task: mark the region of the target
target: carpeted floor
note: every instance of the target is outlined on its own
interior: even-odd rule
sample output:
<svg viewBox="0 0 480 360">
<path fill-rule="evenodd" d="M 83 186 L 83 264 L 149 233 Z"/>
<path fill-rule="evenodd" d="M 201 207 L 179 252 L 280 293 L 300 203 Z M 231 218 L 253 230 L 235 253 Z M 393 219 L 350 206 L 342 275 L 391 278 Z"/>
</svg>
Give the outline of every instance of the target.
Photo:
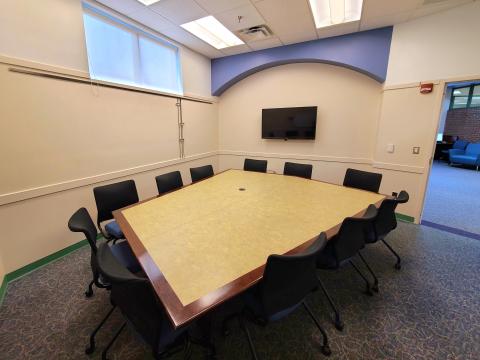
<svg viewBox="0 0 480 360">
<path fill-rule="evenodd" d="M 390 235 L 390 242 L 397 248 L 403 259 L 403 267 L 399 272 L 393 268 L 394 259 L 381 243 L 365 249 L 364 254 L 376 270 L 380 279 L 380 292 L 371 298 L 363 293 L 363 284 L 351 268 L 346 268 L 339 272 L 322 272 L 323 279 L 341 310 L 345 324 L 344 332 L 337 331 L 331 321 L 331 313 L 321 292 L 312 293 L 309 302 L 328 332 L 333 353 L 330 359 L 428 359 L 463 360 L 480 359 L 480 241 L 417 225 L 401 223 L 396 231 Z M 10 284 L 3 304 L 0 309 L 0 358 L 5 360 L 28 359 L 87 359 L 84 350 L 90 332 L 105 313 L 109 305 L 107 291 L 98 289 L 90 300 L 82 295 L 90 278 L 89 248 L 85 247 Z M 252 335 L 261 359 L 320 359 L 325 358 L 318 350 L 320 336 L 307 314 L 300 309 L 285 320 L 263 328 L 250 324 Z M 216 332 L 215 341 L 219 359 L 250 359 L 250 354 L 245 336 L 236 323 L 232 322 L 230 335 L 224 338 Z M 130 332 L 124 332 L 111 350 L 111 359 L 150 359 L 147 348 Z M 114 317 L 100 333 L 97 340 L 98 349 L 91 359 L 99 359 L 101 350 L 122 320 L 117 312 Z M 194 347 L 193 359 L 204 358 L 203 350 Z M 181 359 L 181 354 L 172 358 Z"/>
<path fill-rule="evenodd" d="M 441 161 L 434 161 L 431 172 L 425 200 L 425 205 L 422 219 L 430 222 L 468 231 L 473 233 L 480 234 L 480 173 L 470 168 L 448 166 L 447 162 Z"/>
</svg>

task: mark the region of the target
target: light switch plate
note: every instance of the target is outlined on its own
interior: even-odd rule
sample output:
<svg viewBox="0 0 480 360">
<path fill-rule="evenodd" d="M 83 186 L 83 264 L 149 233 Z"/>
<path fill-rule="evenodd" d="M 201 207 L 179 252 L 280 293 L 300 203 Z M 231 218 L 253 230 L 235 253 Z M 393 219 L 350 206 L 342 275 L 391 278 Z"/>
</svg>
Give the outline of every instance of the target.
<svg viewBox="0 0 480 360">
<path fill-rule="evenodd" d="M 395 147 L 395 145 L 393 144 L 387 144 L 387 152 L 390 153 L 394 153 Z"/>
</svg>

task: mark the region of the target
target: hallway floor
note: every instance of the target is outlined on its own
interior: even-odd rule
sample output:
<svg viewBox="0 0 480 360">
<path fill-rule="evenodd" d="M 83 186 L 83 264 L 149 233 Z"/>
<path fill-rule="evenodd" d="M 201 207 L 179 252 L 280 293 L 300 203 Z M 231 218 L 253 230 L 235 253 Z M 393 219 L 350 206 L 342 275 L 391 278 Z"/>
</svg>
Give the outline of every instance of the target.
<svg viewBox="0 0 480 360">
<path fill-rule="evenodd" d="M 434 161 L 428 185 L 422 222 L 425 225 L 439 228 L 439 226 L 454 228 L 480 236 L 480 173 L 470 168 L 465 168 L 457 166 L 453 167 L 442 161 Z"/>
</svg>

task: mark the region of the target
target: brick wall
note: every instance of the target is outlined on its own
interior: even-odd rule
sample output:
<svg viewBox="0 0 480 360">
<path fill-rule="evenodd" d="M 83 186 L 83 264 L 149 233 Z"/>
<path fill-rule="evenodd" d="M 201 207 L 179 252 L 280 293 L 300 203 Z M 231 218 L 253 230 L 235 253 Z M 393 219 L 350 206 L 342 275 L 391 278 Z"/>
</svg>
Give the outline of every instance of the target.
<svg viewBox="0 0 480 360">
<path fill-rule="evenodd" d="M 480 142 L 480 107 L 474 107 L 476 108 L 460 109 L 453 109 L 448 111 L 445 123 L 444 134 L 448 135 L 459 136 L 459 138 L 471 142 Z"/>
</svg>

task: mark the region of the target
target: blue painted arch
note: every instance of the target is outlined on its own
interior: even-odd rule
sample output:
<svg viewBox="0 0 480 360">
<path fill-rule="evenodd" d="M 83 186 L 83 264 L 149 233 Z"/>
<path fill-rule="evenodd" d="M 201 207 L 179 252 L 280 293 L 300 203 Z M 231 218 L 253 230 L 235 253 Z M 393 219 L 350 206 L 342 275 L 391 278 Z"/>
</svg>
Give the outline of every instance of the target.
<svg viewBox="0 0 480 360">
<path fill-rule="evenodd" d="M 215 59 L 211 61 L 212 73 L 212 95 L 218 96 L 237 82 L 256 72 L 276 66 L 295 63 L 324 63 L 342 66 L 362 73 L 382 83 L 384 82 L 386 77 L 392 32 L 392 27 L 378 29 L 329 38 L 294 44 Z"/>
</svg>

